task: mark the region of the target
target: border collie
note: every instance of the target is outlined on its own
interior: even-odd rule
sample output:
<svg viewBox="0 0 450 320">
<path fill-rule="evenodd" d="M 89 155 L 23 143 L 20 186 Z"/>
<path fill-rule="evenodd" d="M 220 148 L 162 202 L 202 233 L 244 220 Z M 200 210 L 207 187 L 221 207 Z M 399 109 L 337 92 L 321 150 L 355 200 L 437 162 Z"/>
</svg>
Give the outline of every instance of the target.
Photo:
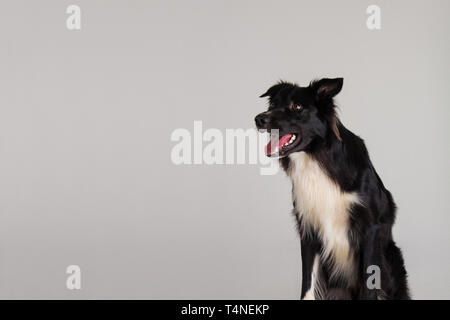
<svg viewBox="0 0 450 320">
<path fill-rule="evenodd" d="M 297 220 L 301 243 L 302 271 L 301 299 L 409 299 L 407 276 L 401 251 L 396 245 L 392 236 L 396 207 L 390 192 L 385 188 L 370 159 L 363 140 L 344 127 L 337 116 L 333 98 L 342 90 L 343 78 L 325 79 L 311 82 L 307 88 L 281 81 L 270 88 L 260 97 L 269 97 L 269 110 L 256 115 L 255 121 L 258 129 L 272 132 L 272 138 L 266 148 L 267 156 L 280 158 L 280 164 L 292 181 L 293 212 Z M 374 269 L 379 271 L 379 284 L 374 287 L 368 284 Z M 275 137 L 274 129 L 280 134 Z"/>
</svg>

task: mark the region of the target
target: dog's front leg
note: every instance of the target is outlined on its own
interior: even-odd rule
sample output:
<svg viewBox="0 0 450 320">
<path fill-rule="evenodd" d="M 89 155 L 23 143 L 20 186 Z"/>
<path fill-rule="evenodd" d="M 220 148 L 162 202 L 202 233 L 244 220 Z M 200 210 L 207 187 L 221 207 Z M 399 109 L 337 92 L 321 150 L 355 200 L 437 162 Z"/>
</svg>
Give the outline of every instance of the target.
<svg viewBox="0 0 450 320">
<path fill-rule="evenodd" d="M 363 281 L 359 299 L 367 300 L 374 300 L 378 299 L 381 292 L 380 288 L 373 287 L 373 285 L 369 285 L 369 277 L 373 276 L 372 274 L 373 270 L 378 270 L 382 272 L 382 258 L 384 241 L 382 235 L 382 228 L 378 225 L 371 225 L 366 231 L 363 243 L 362 244 L 362 268 L 361 273 L 363 276 Z M 375 276 L 381 277 L 384 275 L 380 274 Z"/>
<path fill-rule="evenodd" d="M 314 292 L 317 279 L 316 279 L 318 271 L 319 265 L 319 258 L 321 246 L 320 241 L 315 233 L 312 232 L 311 234 L 301 236 L 301 246 L 302 268 L 302 280 L 301 299 L 308 300 L 314 300 L 315 298 Z"/>
</svg>

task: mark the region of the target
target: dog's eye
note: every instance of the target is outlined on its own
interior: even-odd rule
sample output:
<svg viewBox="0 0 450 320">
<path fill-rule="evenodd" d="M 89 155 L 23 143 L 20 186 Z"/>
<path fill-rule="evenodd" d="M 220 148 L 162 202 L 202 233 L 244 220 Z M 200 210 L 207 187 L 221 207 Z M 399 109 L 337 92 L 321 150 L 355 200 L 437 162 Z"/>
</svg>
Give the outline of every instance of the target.
<svg viewBox="0 0 450 320">
<path fill-rule="evenodd" d="M 292 111 L 301 111 L 303 108 L 303 106 L 299 104 L 291 104 L 290 109 Z"/>
</svg>

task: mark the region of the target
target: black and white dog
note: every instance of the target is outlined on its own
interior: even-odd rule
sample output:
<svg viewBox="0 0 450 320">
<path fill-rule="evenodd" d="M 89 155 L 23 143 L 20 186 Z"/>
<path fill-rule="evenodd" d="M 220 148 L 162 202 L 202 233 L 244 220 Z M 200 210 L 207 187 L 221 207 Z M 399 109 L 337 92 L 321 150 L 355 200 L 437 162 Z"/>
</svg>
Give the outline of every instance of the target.
<svg viewBox="0 0 450 320">
<path fill-rule="evenodd" d="M 266 148 L 266 155 L 280 157 L 280 164 L 292 181 L 292 192 L 294 211 L 298 224 L 301 242 L 302 270 L 301 299 L 409 299 L 406 270 L 401 252 L 393 240 L 392 233 L 396 207 L 390 192 L 386 189 L 372 164 L 363 140 L 344 127 L 337 117 L 333 98 L 342 90 L 343 78 L 314 80 L 308 87 L 301 87 L 291 83 L 281 82 L 273 86 L 260 97 L 269 97 L 269 110 L 256 116 L 255 121 L 258 129 L 271 131 L 278 128 L 279 135 L 271 140 Z M 367 281 L 373 270 L 379 270 L 380 285 L 368 286 Z"/>
</svg>

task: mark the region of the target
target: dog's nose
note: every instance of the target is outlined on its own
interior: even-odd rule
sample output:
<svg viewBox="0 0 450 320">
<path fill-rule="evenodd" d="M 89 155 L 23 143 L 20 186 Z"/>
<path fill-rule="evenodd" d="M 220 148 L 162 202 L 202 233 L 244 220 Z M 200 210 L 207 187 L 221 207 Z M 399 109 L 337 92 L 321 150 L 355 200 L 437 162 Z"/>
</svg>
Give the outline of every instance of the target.
<svg viewBox="0 0 450 320">
<path fill-rule="evenodd" d="M 255 117 L 255 121 L 257 128 L 262 129 L 264 128 L 267 129 L 269 122 L 269 118 L 267 115 L 263 114 L 260 114 Z"/>
</svg>

